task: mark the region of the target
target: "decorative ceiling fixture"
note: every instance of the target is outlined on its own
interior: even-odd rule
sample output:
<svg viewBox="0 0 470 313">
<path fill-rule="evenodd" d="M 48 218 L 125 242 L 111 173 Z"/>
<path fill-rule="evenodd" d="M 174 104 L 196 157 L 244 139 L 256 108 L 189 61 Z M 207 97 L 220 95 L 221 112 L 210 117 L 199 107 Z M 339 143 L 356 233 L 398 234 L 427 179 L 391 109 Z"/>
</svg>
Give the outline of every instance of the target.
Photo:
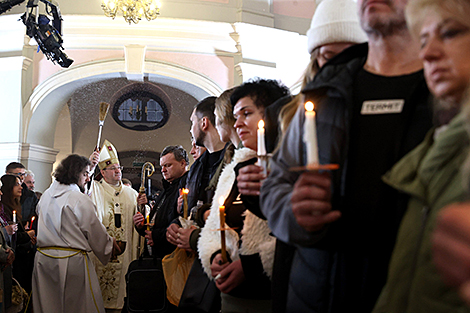
<svg viewBox="0 0 470 313">
<path fill-rule="evenodd" d="M 156 19 L 160 13 L 160 4 L 158 0 L 102 0 L 102 4 L 101 6 L 104 12 L 105 16 L 115 18 L 117 13 L 120 11 L 126 21 L 130 24 L 133 22 L 136 24 L 141 20 L 142 16 L 146 16 L 145 17 L 148 21 Z"/>
</svg>

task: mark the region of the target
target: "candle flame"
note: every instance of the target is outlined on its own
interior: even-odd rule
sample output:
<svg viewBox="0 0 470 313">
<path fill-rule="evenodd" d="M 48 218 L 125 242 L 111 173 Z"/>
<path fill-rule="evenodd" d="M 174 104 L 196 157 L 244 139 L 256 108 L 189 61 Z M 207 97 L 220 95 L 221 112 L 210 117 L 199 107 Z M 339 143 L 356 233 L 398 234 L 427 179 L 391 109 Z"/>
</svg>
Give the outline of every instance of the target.
<svg viewBox="0 0 470 313">
<path fill-rule="evenodd" d="M 31 220 L 32 223 L 35 219 L 35 216 L 33 216 Z"/>
<path fill-rule="evenodd" d="M 220 206 L 223 206 L 225 201 L 225 199 L 222 195 L 219 199 L 219 202 Z"/>
<path fill-rule="evenodd" d="M 16 214 L 16 211 L 14 209 L 13 214 Z"/>
<path fill-rule="evenodd" d="M 258 128 L 260 129 L 264 128 L 265 125 L 264 120 L 261 119 L 258 123 Z"/>
<path fill-rule="evenodd" d="M 182 191 L 183 194 L 188 194 L 189 193 L 189 189 L 183 188 Z"/>
<path fill-rule="evenodd" d="M 312 111 L 314 110 L 314 106 L 313 102 L 309 101 L 305 103 L 305 109 L 308 111 Z"/>
</svg>

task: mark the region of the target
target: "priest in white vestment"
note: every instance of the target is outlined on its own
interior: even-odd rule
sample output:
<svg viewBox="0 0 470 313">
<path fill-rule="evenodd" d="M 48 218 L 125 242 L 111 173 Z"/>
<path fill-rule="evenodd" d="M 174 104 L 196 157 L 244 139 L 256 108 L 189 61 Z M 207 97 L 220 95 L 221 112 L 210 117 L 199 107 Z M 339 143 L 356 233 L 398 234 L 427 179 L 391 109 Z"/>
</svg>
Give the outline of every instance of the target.
<svg viewBox="0 0 470 313">
<path fill-rule="evenodd" d="M 37 253 L 35 259 L 32 284 L 33 309 L 35 313 L 42 313 L 81 312 L 85 313 L 98 312 L 105 313 L 100 287 L 94 267 L 89 256 L 91 252 L 104 264 L 108 262 L 112 254 L 120 251 L 115 239 L 108 235 L 105 228 L 96 216 L 96 208 L 87 195 L 83 194 L 84 187 L 89 180 L 90 161 L 86 158 L 76 155 L 70 155 L 62 161 L 53 174 L 55 179 L 49 188 L 44 193 L 37 207 L 38 220 Z"/>
<path fill-rule="evenodd" d="M 112 260 L 105 266 L 95 262 L 96 270 L 100 283 L 105 307 L 107 312 L 120 312 L 123 306 L 126 293 L 126 284 L 125 277 L 129 265 L 137 256 L 137 248 L 139 239 L 139 234 L 135 231 L 133 221 L 133 215 L 137 212 L 138 198 L 140 203 L 147 203 L 145 195 L 140 196 L 135 190 L 121 183 L 122 175 L 122 168 L 119 161 L 116 148 L 106 139 L 99 154 L 95 152 L 90 156 L 90 160 L 94 166 L 98 165 L 101 171 L 103 178 L 98 181 L 93 181 L 90 188 L 89 193 L 93 202 L 97 208 L 97 215 L 107 230 L 109 235 L 115 238 L 124 250 L 123 254 Z"/>
</svg>

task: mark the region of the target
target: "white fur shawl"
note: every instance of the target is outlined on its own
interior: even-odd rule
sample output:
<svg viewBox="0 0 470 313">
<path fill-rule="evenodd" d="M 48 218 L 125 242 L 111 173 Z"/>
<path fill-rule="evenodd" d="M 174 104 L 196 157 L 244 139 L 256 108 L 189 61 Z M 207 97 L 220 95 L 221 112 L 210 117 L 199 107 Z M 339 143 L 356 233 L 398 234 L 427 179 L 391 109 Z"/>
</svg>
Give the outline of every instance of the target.
<svg viewBox="0 0 470 313">
<path fill-rule="evenodd" d="M 219 213 L 219 199 L 221 196 L 225 199 L 229 194 L 235 181 L 235 173 L 234 169 L 237 164 L 248 160 L 256 156 L 255 151 L 247 148 L 242 148 L 235 151 L 234 157 L 231 163 L 225 166 L 221 174 L 213 200 L 210 213 L 205 225 L 201 232 L 198 242 L 198 252 L 204 269 L 207 275 L 212 279 L 210 264 L 211 255 L 221 248 L 220 231 L 214 231 L 221 227 Z M 238 253 L 249 255 L 248 254 L 259 253 L 266 273 L 271 277 L 274 253 L 275 238 L 269 235 L 270 231 L 266 221 L 260 219 L 247 210 L 243 229 L 242 230 L 242 247 L 239 252 L 239 239 L 238 235 L 235 231 L 231 230 L 226 231 L 226 244 L 227 250 L 233 262 L 239 259 Z"/>
</svg>

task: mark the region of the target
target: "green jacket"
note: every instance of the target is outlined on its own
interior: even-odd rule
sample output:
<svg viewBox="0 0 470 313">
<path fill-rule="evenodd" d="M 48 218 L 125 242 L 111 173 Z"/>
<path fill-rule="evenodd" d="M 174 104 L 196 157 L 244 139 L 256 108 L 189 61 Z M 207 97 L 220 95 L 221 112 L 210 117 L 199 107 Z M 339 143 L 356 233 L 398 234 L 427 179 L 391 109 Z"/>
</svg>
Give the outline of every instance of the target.
<svg viewBox="0 0 470 313">
<path fill-rule="evenodd" d="M 395 188 L 410 195 L 407 210 L 401 223 L 394 250 L 390 263 L 387 282 L 377 302 L 373 312 L 402 313 L 429 313 L 440 312 L 444 313 L 465 312 L 470 312 L 458 295 L 456 290 L 448 286 L 443 282 L 432 261 L 431 240 L 432 234 L 439 211 L 448 204 L 463 201 L 466 197 L 466 192 L 462 185 L 463 179 L 460 169 L 469 152 L 469 139 L 465 127 L 465 116 L 461 113 L 452 120 L 447 129 L 441 133 L 434 142 L 433 138 L 434 130 L 430 131 L 423 142 L 398 162 L 383 178 L 386 183 Z"/>
</svg>

